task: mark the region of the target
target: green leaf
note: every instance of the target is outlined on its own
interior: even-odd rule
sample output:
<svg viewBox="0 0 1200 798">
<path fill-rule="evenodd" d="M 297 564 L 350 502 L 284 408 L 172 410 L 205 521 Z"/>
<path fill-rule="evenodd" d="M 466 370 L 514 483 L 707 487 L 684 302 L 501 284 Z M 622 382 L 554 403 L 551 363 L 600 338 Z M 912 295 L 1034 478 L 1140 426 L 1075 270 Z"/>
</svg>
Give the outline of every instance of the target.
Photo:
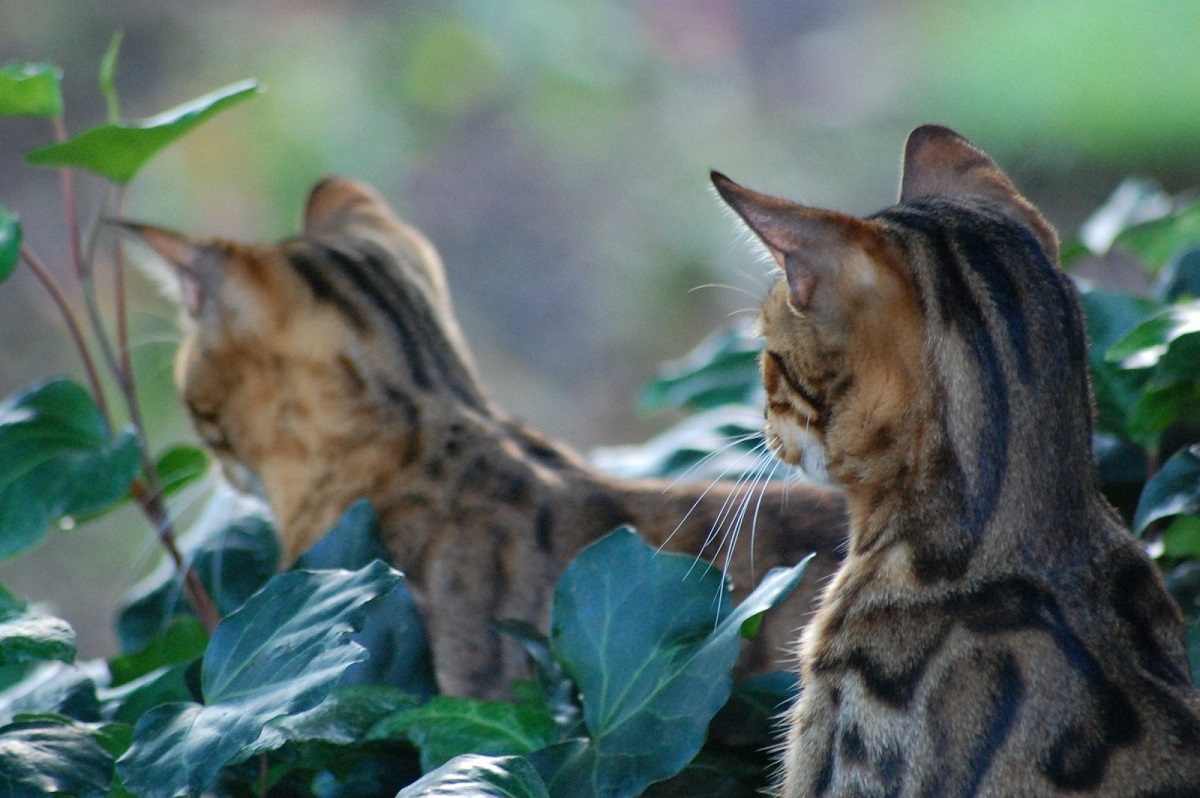
<svg viewBox="0 0 1200 798">
<path fill-rule="evenodd" d="M 1122 437 L 1129 437 L 1132 424 L 1131 416 L 1141 388 L 1147 377 L 1144 373 L 1127 371 L 1105 359 L 1105 352 L 1161 307 L 1159 303 L 1129 294 L 1089 289 L 1081 294 L 1089 339 L 1088 360 L 1097 407 L 1097 428 Z"/>
<path fill-rule="evenodd" d="M 1163 532 L 1163 554 L 1168 557 L 1193 559 L 1200 558 L 1200 518 L 1184 515 L 1175 517 L 1168 528 Z"/>
<path fill-rule="evenodd" d="M 22 234 L 22 229 L 17 215 L 10 213 L 0 204 L 0 282 L 6 280 L 14 271 L 19 259 Z"/>
<path fill-rule="evenodd" d="M 402 790 L 395 798 L 550 798 L 545 785 L 531 764 L 520 756 L 496 757 L 465 755 L 453 760 Z"/>
<path fill-rule="evenodd" d="M 602 448 L 592 452 L 592 461 L 601 469 L 624 478 L 669 477 L 686 475 L 693 479 L 710 478 L 735 478 L 750 471 L 757 465 L 755 455 L 762 452 L 763 441 L 761 408 L 728 405 L 696 413 L 642 444 Z"/>
<path fill-rule="evenodd" d="M 208 636 L 202 623 L 192 615 L 174 618 L 164 631 L 153 637 L 146 647 L 137 652 L 118 656 L 109 661 L 108 665 L 112 678 L 112 687 L 118 687 L 166 666 L 192 661 L 202 656 L 208 642 Z"/>
<path fill-rule="evenodd" d="M 56 662 L 44 662 L 34 667 L 24 678 L 0 692 L 0 723 L 9 722 L 18 716 L 34 713 L 53 713 L 88 722 L 100 720 L 95 681 L 83 668 Z"/>
<path fill-rule="evenodd" d="M 58 118 L 64 113 L 60 86 L 62 73 L 58 67 L 50 64 L 11 64 L 0 67 L 0 116 L 28 116 Z"/>
<path fill-rule="evenodd" d="M 275 573 L 279 557 L 278 539 L 269 523 L 262 516 L 251 515 L 237 518 L 224 525 L 214 524 L 206 529 L 197 540 L 188 539 L 185 556 L 212 597 L 222 615 L 227 615 L 237 609 Z M 145 648 L 155 636 L 164 630 L 172 619 L 192 612 L 183 597 L 177 571 L 168 560 L 157 571 L 134 587 L 124 599 L 125 605 L 118 618 L 117 629 L 123 652 L 133 652 Z"/>
<path fill-rule="evenodd" d="M 0 405 L 0 559 L 13 556 L 43 540 L 51 524 L 64 517 L 95 514 L 123 500 L 140 469 L 140 456 L 135 436 L 129 429 L 111 438 L 107 424 L 88 391 L 68 380 L 56 379 L 34 385 Z"/>
<path fill-rule="evenodd" d="M 184 136 L 200 124 L 215 115 L 258 94 L 260 90 L 257 81 L 249 80 L 229 85 L 155 116 L 127 124 L 108 124 L 90 129 L 64 142 L 34 150 L 25 157 L 28 162 L 35 165 L 57 167 L 73 167 L 89 170 L 120 184 L 128 183 L 147 162 L 162 149 Z"/>
<path fill-rule="evenodd" d="M 101 91 L 105 98 L 107 107 L 109 124 L 117 124 L 120 120 L 119 100 L 116 91 L 114 78 L 117 59 L 123 38 L 123 31 L 117 31 L 112 38 L 101 62 L 98 80 Z"/>
<path fill-rule="evenodd" d="M 113 758 L 96 740 L 92 729 L 66 720 L 36 719 L 13 723 L 0 728 L 0 794 L 8 796 L 41 796 L 59 794 L 88 798 L 108 796 L 113 770 Z"/>
<path fill-rule="evenodd" d="M 651 783 L 672 776 L 693 758 L 703 743 L 710 720 L 730 696 L 733 666 L 740 648 L 742 623 L 780 602 L 802 578 L 808 559 L 791 569 L 773 569 L 737 609 L 730 610 L 729 587 L 715 570 L 688 557 L 655 552 L 627 528 L 616 531 L 584 550 L 570 566 L 556 589 L 551 616 L 551 638 L 557 658 L 578 686 L 591 739 L 579 750 L 570 750 L 547 782 L 552 794 L 593 795 L 600 784 L 606 796 L 635 796 Z"/>
<path fill-rule="evenodd" d="M 1132 525 L 1134 533 L 1140 535 L 1151 524 L 1158 520 L 1182 514 L 1200 515 L 1200 443 L 1174 454 L 1146 485 L 1139 500 Z"/>
<path fill-rule="evenodd" d="M 267 725 L 283 717 L 310 710 L 326 699 L 347 667 L 365 656 L 364 650 L 348 638 L 363 622 L 362 606 L 395 588 L 402 576 L 380 561 L 358 571 L 297 571 L 276 576 L 216 628 L 203 659 L 201 685 L 205 704 L 182 703 L 163 705 L 147 713 L 136 725 L 132 747 L 118 762 L 118 770 L 128 790 L 146 798 L 199 793 L 211 783 L 220 769 L 258 739 Z"/>
<path fill-rule="evenodd" d="M 172 495 L 206 474 L 209 463 L 207 454 L 198 447 L 190 445 L 177 445 L 170 448 L 159 457 L 156 467 L 161 489 L 164 496 Z"/>
<path fill-rule="evenodd" d="M 396 589 L 367 608 L 367 618 L 362 629 L 354 638 L 370 655 L 366 660 L 350 667 L 341 684 L 387 684 L 427 698 L 438 693 L 428 641 L 415 601 L 405 585 L 401 584 Z M 388 560 L 388 554 L 379 536 L 378 519 L 369 501 L 361 499 L 351 505 L 331 530 L 299 558 L 295 567 L 309 569 L 333 568 L 358 569 L 375 559 Z"/>
<path fill-rule="evenodd" d="M 526 754 L 555 742 L 557 728 L 553 720 L 544 710 L 503 702 L 487 701 L 446 696 L 437 696 L 421 707 L 404 711 L 380 721 L 370 732 L 369 739 L 390 739 L 399 737 L 409 739 L 420 749 L 422 770 L 430 771 L 465 753 L 493 755 Z"/>
<path fill-rule="evenodd" d="M 1200 300 L 1168 307 L 1142 322 L 1107 351 L 1104 358 L 1109 362 L 1120 362 L 1123 368 L 1132 369 L 1151 367 L 1158 363 L 1173 342 L 1183 336 L 1200 332 Z"/>
<path fill-rule="evenodd" d="M 764 341 L 751 335 L 746 327 L 736 327 L 714 332 L 684 357 L 663 365 L 657 378 L 644 388 L 640 401 L 642 407 L 651 411 L 668 408 L 702 410 L 730 403 L 753 404 L 762 388 L 758 360 Z"/>
<path fill-rule="evenodd" d="M 1174 302 L 1186 298 L 1200 298 L 1200 248 L 1184 249 L 1173 257 L 1160 274 L 1155 286 L 1155 297 L 1165 302 Z"/>
<path fill-rule="evenodd" d="M 1157 271 L 1182 248 L 1200 246 L 1200 202 L 1196 202 L 1170 215 L 1127 228 L 1117 236 L 1114 243 L 1139 256 L 1152 271 Z"/>
<path fill-rule="evenodd" d="M 189 671 L 194 667 L 198 668 L 198 660 L 161 668 L 115 688 L 103 688 L 97 691 L 97 696 L 101 703 L 101 716 L 133 725 L 141 717 L 155 707 L 168 703 L 193 701 L 200 697 L 189 688 Z"/>
<path fill-rule="evenodd" d="M 584 733 L 581 708 L 575 698 L 576 689 L 573 681 L 566 675 L 558 661 L 554 658 L 549 639 L 531 624 L 520 620 L 504 619 L 495 621 L 493 625 L 497 630 L 514 638 L 526 652 L 534 666 L 537 677 L 536 687 L 540 694 L 541 702 L 545 710 L 553 719 L 559 729 L 561 739 L 578 736 Z"/>
<path fill-rule="evenodd" d="M 24 604 L 0 585 L 0 666 L 51 660 L 73 662 L 75 654 L 75 633 L 65 621 L 55 617 L 28 611 Z"/>
</svg>

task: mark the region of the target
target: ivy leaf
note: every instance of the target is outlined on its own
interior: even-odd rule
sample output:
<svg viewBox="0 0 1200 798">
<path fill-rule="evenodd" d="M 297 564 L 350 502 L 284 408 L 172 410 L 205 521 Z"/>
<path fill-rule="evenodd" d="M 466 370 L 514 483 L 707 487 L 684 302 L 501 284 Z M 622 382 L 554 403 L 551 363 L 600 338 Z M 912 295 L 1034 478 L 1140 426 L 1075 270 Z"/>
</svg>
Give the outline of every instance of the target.
<svg viewBox="0 0 1200 798">
<path fill-rule="evenodd" d="M 0 204 L 0 282 L 4 281 L 13 273 L 19 260 L 22 231 L 17 215 L 10 213 Z"/>
<path fill-rule="evenodd" d="M 1196 202 L 1166 216 L 1129 227 L 1117 235 L 1114 243 L 1135 254 L 1153 271 L 1157 271 L 1165 264 L 1182 248 L 1200 245 L 1200 202 Z"/>
<path fill-rule="evenodd" d="M 491 757 L 476 755 L 463 755 L 451 761 L 402 790 L 395 798 L 550 798 L 546 786 L 531 763 L 519 756 Z"/>
<path fill-rule="evenodd" d="M 67 716 L 81 721 L 92 722 L 100 719 L 100 710 L 94 678 L 82 668 L 57 662 L 45 662 L 34 667 L 24 678 L 0 692 L 0 723 L 13 721 L 17 716 L 35 713 L 51 713 Z"/>
<path fill-rule="evenodd" d="M 123 500 L 140 469 L 140 455 L 133 431 L 125 430 L 113 438 L 90 393 L 69 380 L 56 379 L 36 384 L 0 404 L 0 559 L 11 557 L 43 540 L 53 522 L 64 517 L 96 514 Z"/>
<path fill-rule="evenodd" d="M 86 169 L 120 184 L 128 183 L 153 156 L 211 117 L 261 92 L 257 81 L 247 80 L 221 88 L 155 116 L 129 123 L 108 124 L 92 128 L 64 142 L 41 148 L 28 153 L 25 160 L 34 165 L 56 167 L 72 167 Z"/>
<path fill-rule="evenodd" d="M 457 756 L 466 753 L 493 755 L 523 754 L 533 752 L 554 742 L 557 730 L 555 722 L 545 711 L 524 705 L 444 696 L 437 696 L 421 707 L 403 711 L 383 719 L 371 729 L 368 739 L 406 738 L 420 748 L 422 770 L 434 770 Z"/>
<path fill-rule="evenodd" d="M 384 684 L 404 689 L 408 693 L 428 698 L 436 694 L 437 688 L 428 641 L 414 598 L 405 585 L 401 584 L 395 590 L 366 608 L 367 617 L 362 630 L 353 637 L 371 656 L 348 669 L 341 684 Z M 351 505 L 331 530 L 298 559 L 295 567 L 310 569 L 334 568 L 357 569 L 376 559 L 387 560 L 388 554 L 379 536 L 378 518 L 368 500 L 360 499 Z"/>
<path fill-rule="evenodd" d="M 279 557 L 278 539 L 269 523 L 262 516 L 246 515 L 224 524 L 211 524 L 197 540 L 189 540 L 185 556 L 212 597 L 222 615 L 227 615 L 237 609 L 275 573 Z M 157 571 L 135 586 L 124 599 L 125 605 L 118 618 L 117 629 L 123 652 L 140 651 L 175 618 L 192 612 L 183 597 L 178 574 L 171 563 L 165 562 Z"/>
<path fill-rule="evenodd" d="M 0 666 L 51 660 L 73 662 L 75 654 L 75 633 L 66 622 L 58 618 L 29 611 L 24 604 L 0 585 Z"/>
<path fill-rule="evenodd" d="M 1174 454 L 1146 485 L 1139 500 L 1132 524 L 1134 533 L 1140 535 L 1151 524 L 1158 520 L 1182 514 L 1200 515 L 1200 443 Z"/>
<path fill-rule="evenodd" d="M 189 677 L 193 668 L 198 671 L 199 660 L 163 667 L 117 687 L 100 689 L 96 692 L 101 704 L 101 717 L 129 724 L 135 724 L 139 718 L 154 708 L 167 703 L 193 701 L 199 698 L 189 686 Z"/>
<path fill-rule="evenodd" d="M 144 648 L 137 652 L 118 656 L 109 661 L 108 665 L 112 678 L 112 687 L 118 687 L 166 666 L 192 661 L 202 656 L 208 642 L 208 636 L 202 623 L 192 615 L 174 618 L 165 630 L 154 636 Z"/>
<path fill-rule="evenodd" d="M 1132 410 L 1137 401 L 1140 389 L 1146 378 L 1143 373 L 1128 371 L 1105 359 L 1105 353 L 1149 316 L 1161 308 L 1160 304 L 1148 299 L 1122 293 L 1097 290 L 1089 290 L 1081 293 L 1089 341 L 1088 360 L 1097 407 L 1097 428 L 1125 438 L 1130 434 Z"/>
<path fill-rule="evenodd" d="M 596 466 L 610 473 L 630 479 L 687 475 L 692 479 L 713 478 L 733 478 L 752 469 L 756 464 L 752 453 L 760 452 L 763 439 L 762 410 L 734 405 L 727 405 L 696 413 L 640 445 L 602 447 L 592 452 L 591 459 Z"/>
<path fill-rule="evenodd" d="M 93 729 L 65 719 L 38 718 L 16 722 L 0 727 L 0 794 L 11 796 L 71 795 L 80 798 L 103 798 L 108 795 L 113 773 L 113 757 L 96 741 Z"/>
<path fill-rule="evenodd" d="M 64 113 L 61 92 L 62 69 L 50 64 L 8 64 L 0 68 L 0 116 L 26 116 L 58 118 Z"/>
<path fill-rule="evenodd" d="M 296 571 L 276 576 L 216 628 L 203 659 L 200 683 L 205 704 L 177 703 L 160 706 L 143 716 L 135 728 L 133 744 L 116 766 L 127 789 L 144 798 L 200 794 L 223 767 L 259 738 L 268 723 L 314 708 L 328 696 L 347 667 L 365 656 L 364 650 L 348 638 L 363 622 L 362 606 L 395 588 L 402 576 L 382 562 L 377 561 L 358 571 Z"/>
<path fill-rule="evenodd" d="M 623 527 L 585 549 L 570 566 L 557 587 L 552 607 L 551 638 L 556 657 L 579 687 L 590 738 L 584 746 L 569 747 L 546 781 L 552 794 L 596 795 L 596 785 L 604 785 L 605 796 L 636 796 L 651 783 L 671 776 L 689 762 L 703 744 L 710 720 L 729 698 L 743 622 L 782 601 L 802 578 L 809 559 L 790 569 L 773 569 L 741 605 L 731 611 L 729 587 L 716 570 L 687 556 L 659 553 L 641 541 L 631 530 Z"/>
<path fill-rule="evenodd" d="M 763 340 L 751 335 L 746 327 L 739 326 L 717 331 L 709 336 L 685 356 L 662 366 L 657 377 L 644 388 L 640 401 L 642 407 L 649 410 L 670 409 L 702 410 L 731 403 L 752 404 L 761 390 L 758 358 L 763 346 Z"/>
<path fill-rule="evenodd" d="M 1156 365 L 1174 342 L 1182 337 L 1200 332 L 1200 300 L 1168 307 L 1142 322 L 1108 350 L 1104 355 L 1107 362 L 1121 362 L 1122 369 L 1146 368 Z"/>
<path fill-rule="evenodd" d="M 198 447 L 190 445 L 175 445 L 161 454 L 156 464 L 156 469 L 162 493 L 165 497 L 172 495 L 206 474 L 209 463 L 207 454 Z"/>
</svg>

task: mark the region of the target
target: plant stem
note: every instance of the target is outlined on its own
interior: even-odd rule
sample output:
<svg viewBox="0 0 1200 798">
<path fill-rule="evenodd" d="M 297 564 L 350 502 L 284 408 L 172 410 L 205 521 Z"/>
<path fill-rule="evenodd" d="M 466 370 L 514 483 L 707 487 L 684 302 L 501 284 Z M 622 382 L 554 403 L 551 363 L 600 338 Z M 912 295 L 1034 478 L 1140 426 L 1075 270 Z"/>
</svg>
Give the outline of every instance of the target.
<svg viewBox="0 0 1200 798">
<path fill-rule="evenodd" d="M 96 400 L 100 412 L 111 427 L 111 419 L 94 361 L 80 325 L 66 298 L 58 282 L 28 245 L 21 244 L 20 254 L 50 295 L 57 306 L 67 325 L 70 335 L 83 363 L 88 381 Z"/>
<path fill-rule="evenodd" d="M 172 524 L 160 491 L 156 489 L 148 490 L 146 483 L 138 479 L 131 487 L 131 493 L 153 525 L 157 538 L 171 559 L 177 572 L 183 575 L 184 592 L 189 604 L 193 609 L 210 635 L 221 620 L 220 614 L 206 589 L 194 570 L 186 564 L 176 544 Z M 145 470 L 157 483 L 157 474 L 152 464 Z M 147 459 L 143 448 L 143 460 Z"/>
<path fill-rule="evenodd" d="M 83 254 L 80 228 L 79 230 L 76 202 L 73 181 L 73 174 L 70 168 L 64 167 L 59 170 L 62 189 L 64 208 L 73 260 L 76 272 L 81 278 L 85 275 L 87 266 Z M 57 141 L 62 142 L 67 140 L 67 134 L 64 122 L 61 117 L 54 117 L 53 122 L 54 134 Z"/>
</svg>

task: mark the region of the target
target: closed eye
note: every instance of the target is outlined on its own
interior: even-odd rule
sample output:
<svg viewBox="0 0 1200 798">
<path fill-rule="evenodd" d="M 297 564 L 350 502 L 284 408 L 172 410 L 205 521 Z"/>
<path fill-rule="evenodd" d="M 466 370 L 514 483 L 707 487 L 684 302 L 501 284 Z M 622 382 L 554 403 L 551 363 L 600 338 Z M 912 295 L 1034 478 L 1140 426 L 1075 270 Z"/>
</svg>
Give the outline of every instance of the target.
<svg viewBox="0 0 1200 798">
<path fill-rule="evenodd" d="M 824 402 L 817 397 L 814 392 L 803 386 L 800 381 L 795 378 L 781 356 L 775 352 L 768 350 L 767 354 L 772 360 L 790 389 L 816 411 L 818 416 L 823 415 L 825 411 Z"/>
</svg>

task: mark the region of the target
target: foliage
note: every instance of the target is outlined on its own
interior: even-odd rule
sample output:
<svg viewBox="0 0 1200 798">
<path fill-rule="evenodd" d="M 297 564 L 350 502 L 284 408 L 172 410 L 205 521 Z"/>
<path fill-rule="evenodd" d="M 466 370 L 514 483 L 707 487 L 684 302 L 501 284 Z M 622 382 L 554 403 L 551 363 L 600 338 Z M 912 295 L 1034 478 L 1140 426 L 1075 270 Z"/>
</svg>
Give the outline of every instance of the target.
<svg viewBox="0 0 1200 798">
<path fill-rule="evenodd" d="M 736 608 L 725 580 L 706 563 L 650 550 L 630 529 L 618 529 L 579 554 L 555 588 L 549 636 L 517 621 L 496 624 L 528 653 L 537 679 L 512 685 L 512 701 L 483 701 L 436 695 L 429 652 L 413 598 L 384 559 L 374 511 L 361 501 L 287 573 L 275 574 L 280 552 L 268 518 L 245 511 L 199 525 L 178 543 L 166 499 L 206 471 L 204 452 L 183 444 L 153 456 L 140 420 L 124 325 L 120 280 L 113 297 L 116 332 L 105 327 L 97 304 L 95 246 L 72 227 L 74 287 L 84 305 L 91 343 L 63 287 L 25 243 L 17 215 L 0 208 L 0 281 L 23 261 L 48 288 L 80 353 L 88 385 L 55 378 L 29 387 L 0 404 L 0 556 L 15 556 L 46 539 L 54 524 L 67 529 L 131 501 L 143 512 L 168 555 L 166 565 L 131 591 L 117 621 L 122 652 L 106 662 L 77 662 L 71 627 L 0 589 L 0 786 L 12 795 L 151 796 L 201 795 L 424 796 L 751 796 L 764 787 L 779 712 L 799 690 L 794 677 L 778 673 L 734 684 L 732 671 L 741 640 L 802 578 L 806 563 L 772 573 Z M 1111 249 L 1136 259 L 1153 285 L 1144 297 L 1081 286 L 1092 344 L 1089 360 L 1098 406 L 1095 452 L 1104 486 L 1156 555 L 1189 618 L 1200 612 L 1200 204 L 1143 216 L 1138 207 L 1164 207 L 1164 198 L 1139 185 L 1096 214 L 1089 241 L 1064 244 L 1064 262 L 1072 268 Z M 667 366 L 641 397 L 644 407 L 691 414 L 646 446 L 607 451 L 598 458 L 621 473 L 659 476 L 701 471 L 742 477 L 763 462 L 757 340 L 744 327 L 716 332 L 691 354 Z M 99 81 L 109 121 L 69 139 L 62 127 L 61 73 L 51 65 L 0 67 L 0 115 L 50 118 L 57 142 L 29 153 L 29 163 L 62 168 L 64 200 L 74 220 L 72 170 L 88 169 L 113 183 L 102 212 L 119 211 L 124 187 L 157 152 L 214 115 L 257 94 L 254 81 L 233 84 L 149 119 L 122 123 L 114 78 L 119 36 L 105 54 Z M 124 414 L 107 397 L 100 369 L 112 377 Z M 1200 631 L 1193 627 L 1188 650 L 1200 651 Z"/>
</svg>

